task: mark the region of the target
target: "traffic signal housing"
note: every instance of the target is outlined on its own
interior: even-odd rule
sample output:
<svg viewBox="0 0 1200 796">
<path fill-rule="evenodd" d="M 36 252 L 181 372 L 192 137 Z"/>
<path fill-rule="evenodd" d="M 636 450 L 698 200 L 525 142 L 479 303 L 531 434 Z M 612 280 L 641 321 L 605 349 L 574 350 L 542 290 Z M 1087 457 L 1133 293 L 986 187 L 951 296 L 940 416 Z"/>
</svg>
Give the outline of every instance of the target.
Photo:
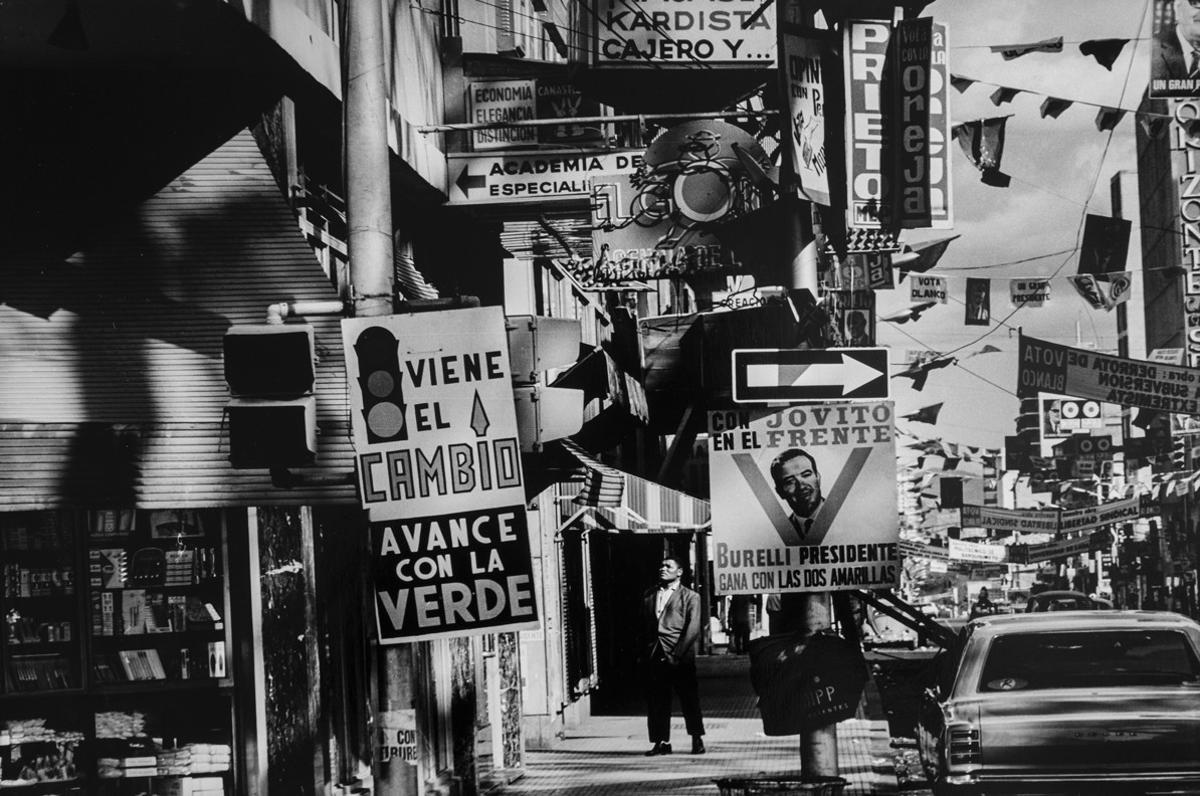
<svg viewBox="0 0 1200 796">
<path fill-rule="evenodd" d="M 231 465 L 240 469 L 274 468 L 309 465 L 316 460 L 316 407 L 313 389 L 315 382 L 315 338 L 313 329 L 309 324 L 235 325 L 226 332 L 223 343 L 225 377 L 232 397 L 227 406 Z"/>
<path fill-rule="evenodd" d="M 363 403 L 363 414 L 369 443 L 405 440 L 409 437 L 406 425 L 402 374 L 398 356 L 399 343 L 391 332 L 381 326 L 371 326 L 362 331 L 353 346 L 358 362 L 359 381 Z"/>
</svg>

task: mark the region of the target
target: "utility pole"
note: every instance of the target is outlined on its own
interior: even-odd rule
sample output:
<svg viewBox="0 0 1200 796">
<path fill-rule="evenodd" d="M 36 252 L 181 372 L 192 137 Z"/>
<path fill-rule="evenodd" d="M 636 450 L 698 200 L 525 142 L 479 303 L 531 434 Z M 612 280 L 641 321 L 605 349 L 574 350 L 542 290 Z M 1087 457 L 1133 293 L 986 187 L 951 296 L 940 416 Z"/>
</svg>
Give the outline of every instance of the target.
<svg viewBox="0 0 1200 796">
<path fill-rule="evenodd" d="M 349 290 L 356 317 L 376 317 L 394 313 L 394 259 L 387 107 L 388 79 L 384 45 L 382 4 L 376 0 L 351 0 L 347 4 L 347 61 L 344 98 L 344 123 L 349 264 Z M 377 753 L 387 739 L 381 737 L 399 723 L 393 717 L 412 714 L 418 690 L 413 644 L 386 646 L 380 652 L 375 717 L 372 728 L 378 737 L 372 739 L 372 747 Z M 382 766 L 378 758 L 373 760 L 376 793 L 386 796 L 416 796 L 420 793 L 418 767 L 395 760 Z"/>
<path fill-rule="evenodd" d="M 784 214 L 786 222 L 784 255 L 780 277 L 789 288 L 809 290 L 815 300 L 819 294 L 818 280 L 817 243 L 813 231 L 811 202 L 801 199 L 790 155 L 782 158 L 781 191 L 783 199 L 795 209 Z M 839 773 L 836 723 L 800 733 L 801 774 L 805 778 L 837 777 Z M 785 600 L 783 606 L 785 611 L 798 611 L 803 635 L 806 639 L 832 626 L 831 594 L 827 592 L 807 592 L 796 596 L 797 600 Z M 777 0 L 777 29 L 781 34 L 788 25 L 812 27 L 814 14 L 806 8 L 805 0 Z M 780 107 L 784 109 L 782 125 L 783 147 L 791 148 L 790 120 L 788 116 L 789 98 L 783 95 Z M 787 69 L 786 64 L 780 62 L 779 70 Z M 784 51 L 781 46 L 778 50 L 781 59 Z"/>
</svg>

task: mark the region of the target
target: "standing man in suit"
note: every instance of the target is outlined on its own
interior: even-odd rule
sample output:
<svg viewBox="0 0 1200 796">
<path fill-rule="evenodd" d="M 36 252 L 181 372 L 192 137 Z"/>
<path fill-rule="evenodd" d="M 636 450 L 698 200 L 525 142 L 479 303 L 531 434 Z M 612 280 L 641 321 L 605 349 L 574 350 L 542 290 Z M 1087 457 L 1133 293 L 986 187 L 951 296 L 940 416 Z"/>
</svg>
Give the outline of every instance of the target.
<svg viewBox="0 0 1200 796">
<path fill-rule="evenodd" d="M 648 735 L 653 746 L 645 755 L 650 756 L 671 754 L 670 730 L 672 690 L 678 695 L 687 731 L 692 737 L 692 754 L 702 754 L 706 751 L 703 742 L 704 729 L 699 702 L 695 660 L 696 648 L 704 617 L 699 594 L 681 584 L 683 569 L 681 561 L 673 556 L 665 556 L 659 570 L 659 585 L 646 591 L 643 599 L 642 646 L 646 659 L 646 686 Z"/>
</svg>

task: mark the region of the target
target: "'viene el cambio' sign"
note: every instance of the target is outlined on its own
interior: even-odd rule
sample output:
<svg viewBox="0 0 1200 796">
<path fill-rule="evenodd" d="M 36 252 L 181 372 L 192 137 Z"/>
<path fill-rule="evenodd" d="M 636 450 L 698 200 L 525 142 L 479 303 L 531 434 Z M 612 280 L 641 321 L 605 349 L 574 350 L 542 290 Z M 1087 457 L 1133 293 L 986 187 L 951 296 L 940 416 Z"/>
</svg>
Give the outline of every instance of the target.
<svg viewBox="0 0 1200 796">
<path fill-rule="evenodd" d="M 381 644 L 538 626 L 504 317 L 501 307 L 483 308 L 343 320 L 342 324 L 360 496 L 371 520 L 371 541 L 375 562 L 376 612 Z"/>
</svg>

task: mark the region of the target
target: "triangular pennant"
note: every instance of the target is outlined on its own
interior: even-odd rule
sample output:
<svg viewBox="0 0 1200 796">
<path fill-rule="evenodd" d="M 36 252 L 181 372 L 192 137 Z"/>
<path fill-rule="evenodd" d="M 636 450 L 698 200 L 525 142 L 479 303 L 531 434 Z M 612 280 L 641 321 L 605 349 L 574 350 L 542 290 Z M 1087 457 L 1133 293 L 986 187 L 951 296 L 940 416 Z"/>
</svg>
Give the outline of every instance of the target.
<svg viewBox="0 0 1200 796">
<path fill-rule="evenodd" d="M 1011 60 L 1029 53 L 1036 52 L 1060 53 L 1063 49 L 1063 36 L 1043 40 L 1038 42 L 1006 45 L 995 45 L 990 47 L 991 52 L 1000 53 L 1005 60 Z"/>
<path fill-rule="evenodd" d="M 982 348 L 969 354 L 964 358 L 969 358 L 980 355 L 991 353 L 996 353 L 1001 352 L 1001 349 L 986 343 Z"/>
<path fill-rule="evenodd" d="M 1107 285 L 1106 298 L 1106 308 L 1110 310 L 1116 306 L 1129 300 L 1132 283 L 1132 272 L 1124 271 L 1122 272 L 1111 272 L 1097 277 L 1097 281 L 1102 289 Z"/>
<path fill-rule="evenodd" d="M 1109 309 L 1107 293 L 1097 282 L 1095 276 L 1091 274 L 1079 274 L 1066 277 L 1078 293 L 1093 309 Z"/>
<path fill-rule="evenodd" d="M 959 124 L 952 128 L 953 136 L 958 139 L 962 149 L 971 161 L 982 173 L 982 182 L 997 187 L 1008 187 L 1010 177 L 999 170 L 1003 153 L 1007 116 L 974 121 Z"/>
<path fill-rule="evenodd" d="M 937 301 L 928 301 L 879 317 L 881 321 L 903 324 L 911 320 L 914 321 L 918 320 L 923 312 L 936 305 Z"/>
<path fill-rule="evenodd" d="M 892 256 L 892 265 L 899 269 L 901 281 L 910 272 L 924 273 L 934 268 L 947 249 L 949 243 L 958 238 L 958 235 L 920 242 L 905 246 L 905 251 Z"/>
<path fill-rule="evenodd" d="M 1143 129 L 1151 139 L 1156 139 L 1160 137 L 1166 129 L 1169 119 L 1162 116 L 1152 116 L 1139 113 L 1138 120 Z"/>
<path fill-rule="evenodd" d="M 1084 55 L 1092 55 L 1101 66 L 1110 71 L 1115 61 L 1119 56 L 1125 45 L 1130 40 L 1126 39 L 1095 39 L 1082 42 L 1079 46 L 1080 52 Z"/>
<path fill-rule="evenodd" d="M 996 107 L 1009 102 L 1017 96 L 1022 91 L 1019 89 L 1002 86 L 996 89 L 990 96 L 991 101 Z"/>
<path fill-rule="evenodd" d="M 1042 119 L 1048 117 L 1056 119 L 1067 109 L 1073 104 L 1073 101 L 1052 97 L 1047 97 L 1042 103 L 1040 107 L 1040 113 Z"/>
<path fill-rule="evenodd" d="M 1121 120 L 1124 116 L 1126 111 L 1122 109 L 1103 107 L 1098 112 L 1095 121 L 1097 129 L 1102 132 L 1112 130 Z"/>
<path fill-rule="evenodd" d="M 963 93 L 968 88 L 976 82 L 976 80 L 952 74 L 950 80 L 952 87 L 956 89 L 959 93 Z"/>
<path fill-rule="evenodd" d="M 943 403 L 938 403 L 933 405 L 922 407 L 918 411 L 902 416 L 902 419 L 931 424 L 936 424 Z"/>
</svg>

